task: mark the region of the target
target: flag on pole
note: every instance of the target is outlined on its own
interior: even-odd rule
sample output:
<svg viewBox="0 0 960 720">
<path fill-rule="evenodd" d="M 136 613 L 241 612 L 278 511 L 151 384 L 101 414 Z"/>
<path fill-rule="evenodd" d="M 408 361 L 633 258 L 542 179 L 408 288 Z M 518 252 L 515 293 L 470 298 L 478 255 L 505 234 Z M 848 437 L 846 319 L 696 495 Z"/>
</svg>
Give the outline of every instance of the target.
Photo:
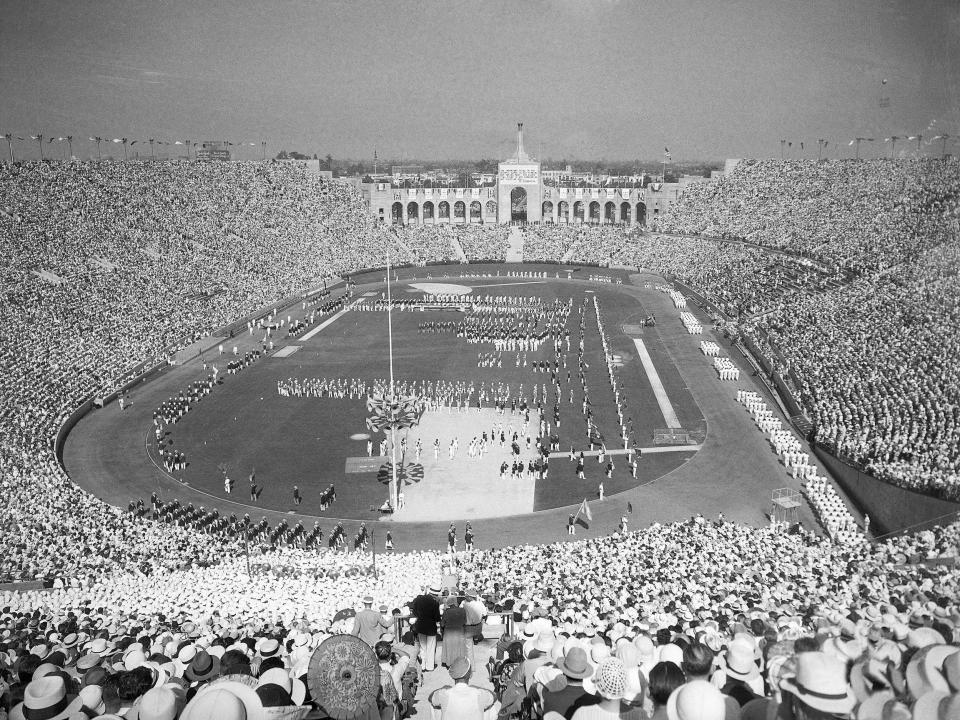
<svg viewBox="0 0 960 720">
<path fill-rule="evenodd" d="M 664 156 L 667 160 L 671 160 L 672 158 L 671 154 L 668 148 L 666 147 L 665 146 L 664 152 Z"/>
<path fill-rule="evenodd" d="M 582 513 L 587 520 L 588 521 L 592 521 L 592 514 L 588 505 L 586 498 L 584 498 L 576 514 L 577 517 Z"/>
</svg>

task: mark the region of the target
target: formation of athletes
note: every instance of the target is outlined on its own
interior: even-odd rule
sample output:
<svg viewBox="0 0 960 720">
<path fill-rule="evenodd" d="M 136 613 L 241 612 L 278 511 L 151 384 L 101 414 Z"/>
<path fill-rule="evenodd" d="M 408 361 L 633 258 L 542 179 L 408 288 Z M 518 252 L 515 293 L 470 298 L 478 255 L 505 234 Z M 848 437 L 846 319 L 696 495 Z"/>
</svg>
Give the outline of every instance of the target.
<svg viewBox="0 0 960 720">
<path fill-rule="evenodd" d="M 588 363 L 588 328 L 595 323 L 603 351 L 589 356 L 601 355 L 605 362 L 606 378 L 613 396 L 619 437 L 613 442 L 627 452 L 624 470 L 636 478 L 639 453 L 633 440 L 633 417 L 627 417 L 622 385 L 618 383 L 599 304 L 594 295 L 585 295 L 578 304 L 571 298 L 547 301 L 535 296 L 487 295 L 481 296 L 437 295 L 394 301 L 394 310 L 458 308 L 464 312 L 459 320 L 427 319 L 416 324 L 420 334 L 451 334 L 478 346 L 477 368 L 529 367 L 532 381 L 516 383 L 503 380 L 402 378 L 394 381 L 395 395 L 413 398 L 417 413 L 465 414 L 493 408 L 496 420 L 473 436 L 421 437 L 418 425 L 399 435 L 397 453 L 399 462 L 421 464 L 426 454 L 434 458 L 480 460 L 495 452 L 500 479 L 541 480 L 549 476 L 551 452 L 555 459 L 562 454 L 560 431 L 564 404 L 579 414 L 583 423 L 581 441 L 572 440 L 568 430 L 569 456 L 576 478 L 585 479 L 586 453 L 596 454 L 604 479 L 610 479 L 617 468 L 607 446 L 608 440 L 597 421 L 597 409 L 611 405 L 604 397 L 595 407 L 590 380 L 598 376 Z M 388 379 L 353 377 L 292 377 L 277 382 L 278 395 L 291 398 L 319 398 L 361 401 L 390 392 Z M 366 440 L 367 457 L 389 457 L 392 452 L 387 438 Z M 382 311 L 388 307 L 385 297 L 357 301 L 350 311 Z M 596 490 L 601 499 L 604 494 L 603 479 Z"/>
</svg>

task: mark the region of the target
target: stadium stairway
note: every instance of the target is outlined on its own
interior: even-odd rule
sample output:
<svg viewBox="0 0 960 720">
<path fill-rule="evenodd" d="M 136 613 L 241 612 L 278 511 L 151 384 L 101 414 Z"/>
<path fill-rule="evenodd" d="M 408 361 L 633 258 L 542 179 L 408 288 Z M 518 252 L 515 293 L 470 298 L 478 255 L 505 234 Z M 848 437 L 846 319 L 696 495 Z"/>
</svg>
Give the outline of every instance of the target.
<svg viewBox="0 0 960 720">
<path fill-rule="evenodd" d="M 513 226 L 507 239 L 509 244 L 506 254 L 505 262 L 509 263 L 523 263 L 523 253 L 524 241 L 522 232 L 518 226 Z"/>
<path fill-rule="evenodd" d="M 414 258 L 417 262 L 421 259 L 415 251 L 401 238 L 399 234 L 396 234 L 395 237 L 397 244 L 400 245 L 410 258 Z"/>
<path fill-rule="evenodd" d="M 454 236 L 450 239 L 452 248 L 458 260 L 461 264 L 465 264 L 468 262 L 466 254 L 458 238 Z"/>
<path fill-rule="evenodd" d="M 566 264 L 570 262 L 580 245 L 580 241 L 576 240 L 565 253 L 562 257 L 560 261 L 561 264 Z"/>
</svg>

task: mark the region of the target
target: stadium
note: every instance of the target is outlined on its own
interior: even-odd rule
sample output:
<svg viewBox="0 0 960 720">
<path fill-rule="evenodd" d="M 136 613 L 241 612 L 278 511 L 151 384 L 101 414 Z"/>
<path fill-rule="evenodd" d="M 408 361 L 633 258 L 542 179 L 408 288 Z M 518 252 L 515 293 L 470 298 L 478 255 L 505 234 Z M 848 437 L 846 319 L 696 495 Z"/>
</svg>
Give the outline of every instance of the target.
<svg viewBox="0 0 960 720">
<path fill-rule="evenodd" d="M 0 718 L 67 719 L 324 718 L 782 720 L 960 719 L 960 161 L 943 148 L 867 158 L 854 158 L 732 158 L 696 176 L 661 177 L 574 179 L 547 169 L 525 146 L 522 123 L 489 177 L 437 186 L 408 178 L 325 172 L 310 158 L 231 158 L 226 141 L 203 155 L 100 158 L 100 137 L 87 158 L 37 156 L 8 133 L 9 161 L 0 166 L 0 242 L 3 246 L 0 459 Z"/>
</svg>

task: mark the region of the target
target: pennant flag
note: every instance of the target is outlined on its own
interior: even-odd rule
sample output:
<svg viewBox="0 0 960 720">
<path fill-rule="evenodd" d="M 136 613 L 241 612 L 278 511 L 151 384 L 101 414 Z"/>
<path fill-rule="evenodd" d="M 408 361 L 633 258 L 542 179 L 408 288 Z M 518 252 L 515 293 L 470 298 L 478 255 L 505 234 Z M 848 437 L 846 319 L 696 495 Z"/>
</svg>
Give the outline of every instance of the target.
<svg viewBox="0 0 960 720">
<path fill-rule="evenodd" d="M 855 140 L 851 140 L 848 144 L 850 146 L 852 146 L 854 144 Z"/>
</svg>

